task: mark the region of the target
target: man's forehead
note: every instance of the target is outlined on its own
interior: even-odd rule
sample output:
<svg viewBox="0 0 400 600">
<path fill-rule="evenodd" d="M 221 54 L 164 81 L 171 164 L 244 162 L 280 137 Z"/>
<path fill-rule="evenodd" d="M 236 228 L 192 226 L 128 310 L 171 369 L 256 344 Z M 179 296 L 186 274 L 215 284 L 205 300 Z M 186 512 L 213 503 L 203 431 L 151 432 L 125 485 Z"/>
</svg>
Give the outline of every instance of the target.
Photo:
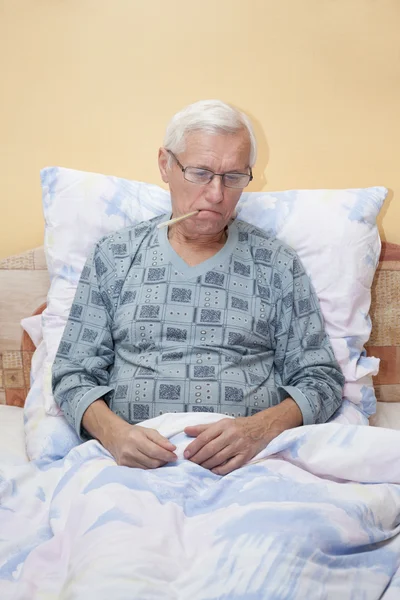
<svg viewBox="0 0 400 600">
<path fill-rule="evenodd" d="M 207 158 L 207 161 L 219 160 L 231 162 L 248 162 L 250 151 L 250 141 L 245 131 L 240 131 L 230 134 L 229 133 L 213 134 L 200 131 L 187 134 L 185 138 L 185 151 L 181 154 L 186 158 L 190 158 L 192 161 L 197 159 L 203 161 Z"/>
</svg>

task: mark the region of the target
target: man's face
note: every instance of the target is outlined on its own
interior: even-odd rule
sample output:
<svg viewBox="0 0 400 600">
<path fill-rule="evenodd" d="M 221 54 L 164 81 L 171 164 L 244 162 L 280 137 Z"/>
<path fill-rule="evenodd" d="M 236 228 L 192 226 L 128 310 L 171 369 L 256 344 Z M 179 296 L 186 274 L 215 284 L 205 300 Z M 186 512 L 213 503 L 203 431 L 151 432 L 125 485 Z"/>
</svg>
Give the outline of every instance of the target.
<svg viewBox="0 0 400 600">
<path fill-rule="evenodd" d="M 176 161 L 172 159 L 171 167 L 168 166 L 168 152 L 162 148 L 159 152 L 159 167 L 163 181 L 169 184 L 171 196 L 173 217 L 176 217 L 197 210 L 201 211 L 195 216 L 187 219 L 180 224 L 181 230 L 189 236 L 202 234 L 211 235 L 220 233 L 230 221 L 233 215 L 242 192 L 242 189 L 228 188 L 223 185 L 221 177 L 214 177 L 210 184 L 200 185 L 185 180 L 183 173 Z M 241 131 L 236 134 L 228 134 L 214 135 L 201 132 L 195 132 L 186 136 L 186 150 L 176 156 L 184 167 L 193 167 L 204 168 L 214 172 L 223 174 L 232 172 L 249 173 L 250 140 L 247 131 Z"/>
</svg>

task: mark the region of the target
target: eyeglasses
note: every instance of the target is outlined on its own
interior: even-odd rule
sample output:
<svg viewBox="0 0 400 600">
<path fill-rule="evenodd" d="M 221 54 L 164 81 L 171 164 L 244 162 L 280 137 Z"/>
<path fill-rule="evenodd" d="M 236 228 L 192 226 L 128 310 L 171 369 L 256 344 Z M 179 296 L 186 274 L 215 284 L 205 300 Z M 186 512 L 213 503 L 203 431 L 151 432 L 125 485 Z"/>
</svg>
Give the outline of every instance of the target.
<svg viewBox="0 0 400 600">
<path fill-rule="evenodd" d="M 173 157 L 183 173 L 185 180 L 198 185 L 205 185 L 210 183 L 216 175 L 222 178 L 222 182 L 225 187 L 243 189 L 252 181 L 253 177 L 251 167 L 250 170 L 250 174 L 234 172 L 230 173 L 219 174 L 204 168 L 192 167 L 190 166 L 184 167 L 171 150 L 166 149 L 169 154 Z"/>
</svg>

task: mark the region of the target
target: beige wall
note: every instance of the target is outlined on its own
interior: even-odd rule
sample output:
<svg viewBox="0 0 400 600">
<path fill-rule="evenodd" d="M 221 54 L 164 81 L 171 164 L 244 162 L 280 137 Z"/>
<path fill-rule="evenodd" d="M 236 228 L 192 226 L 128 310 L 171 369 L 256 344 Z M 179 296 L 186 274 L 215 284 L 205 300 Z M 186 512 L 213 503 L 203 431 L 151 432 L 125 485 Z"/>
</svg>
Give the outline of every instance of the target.
<svg viewBox="0 0 400 600">
<path fill-rule="evenodd" d="M 386 239 L 400 243 L 400 0 L 152 0 L 0 0 L 0 257 L 42 244 L 43 231 L 39 171 L 45 165 L 60 165 L 160 183 L 156 157 L 168 118 L 183 105 L 201 98 L 216 97 L 235 104 L 248 112 L 265 132 L 267 143 L 261 138 L 261 151 L 253 189 L 280 189 L 302 187 L 335 187 L 384 185 L 392 189 L 380 222 L 381 232 Z"/>
</svg>

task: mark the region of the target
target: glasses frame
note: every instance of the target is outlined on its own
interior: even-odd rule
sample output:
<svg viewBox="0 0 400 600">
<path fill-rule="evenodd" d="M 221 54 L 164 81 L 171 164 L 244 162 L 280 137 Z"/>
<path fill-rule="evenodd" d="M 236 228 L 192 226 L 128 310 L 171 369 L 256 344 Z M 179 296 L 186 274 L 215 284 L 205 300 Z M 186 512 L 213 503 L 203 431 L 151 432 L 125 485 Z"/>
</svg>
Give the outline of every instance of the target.
<svg viewBox="0 0 400 600">
<path fill-rule="evenodd" d="M 181 170 L 184 176 L 185 180 L 196 185 L 207 185 L 211 183 L 215 176 L 221 177 L 221 180 L 224 186 L 230 189 L 243 189 L 248 186 L 253 179 L 252 168 L 249 166 L 250 174 L 248 173 L 235 172 L 218 174 L 210 170 L 210 169 L 191 166 L 184 167 L 180 162 L 174 153 L 171 150 L 167 149 L 166 150 L 174 159 Z M 197 183 L 187 179 L 186 174 L 186 169 L 200 169 L 208 172 L 212 174 L 211 179 L 206 183 Z M 235 174 L 244 176 L 249 177 L 248 183 L 243 187 L 237 187 L 226 185 L 224 179 L 225 175 L 229 175 L 230 174 Z"/>
</svg>

